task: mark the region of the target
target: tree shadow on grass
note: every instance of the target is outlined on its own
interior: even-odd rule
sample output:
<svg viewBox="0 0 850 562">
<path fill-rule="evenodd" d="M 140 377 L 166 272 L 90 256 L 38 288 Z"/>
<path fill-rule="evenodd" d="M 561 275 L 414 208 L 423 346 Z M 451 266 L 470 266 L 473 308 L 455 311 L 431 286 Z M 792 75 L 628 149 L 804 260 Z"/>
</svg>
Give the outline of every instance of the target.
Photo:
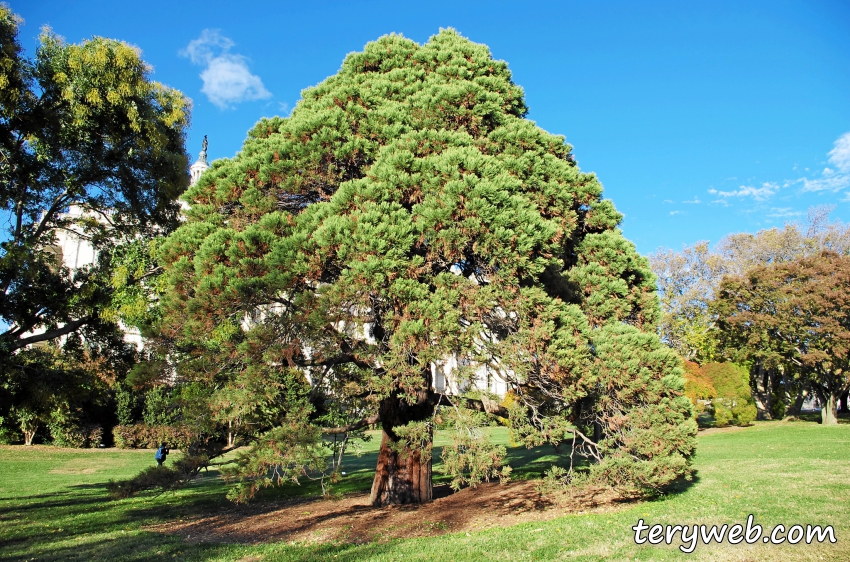
<svg viewBox="0 0 850 562">
<path fill-rule="evenodd" d="M 676 494 L 680 494 L 688 490 L 698 484 L 700 480 L 700 478 L 697 470 L 694 470 L 691 474 L 689 479 L 684 477 L 679 477 L 670 484 L 662 489 L 662 497 Z"/>
<path fill-rule="evenodd" d="M 43 499 L 47 501 L 36 501 L 22 505 L 11 505 L 5 508 L 0 508 L 0 516 L 15 512 L 25 512 L 44 509 L 85 506 L 89 506 L 97 504 L 106 504 L 110 500 L 105 497 L 99 497 L 81 498 L 78 496 L 68 496 L 67 499 L 57 499 L 57 493 L 40 495 L 25 496 L 14 498 L 14 501 L 30 501 Z"/>
<path fill-rule="evenodd" d="M 100 540 L 74 545 L 53 546 L 48 544 L 39 549 L 36 559 L 47 562 L 70 561 L 113 560 L 124 562 L 152 562 L 167 559 L 177 559 L 187 562 L 198 560 L 242 558 L 246 560 L 265 559 L 264 547 L 239 546 L 235 552 L 233 545 L 211 544 L 189 544 L 175 537 L 166 537 L 160 534 L 146 533 L 130 537 Z M 396 550 L 393 543 L 373 543 L 360 544 L 284 545 L 274 549 L 278 555 L 284 551 L 286 560 L 294 562 L 313 562 L 317 560 L 330 560 L 346 562 L 354 562 L 386 556 Z M 32 559 L 32 553 L 10 555 L 3 559 L 11 562 L 24 562 Z"/>
</svg>

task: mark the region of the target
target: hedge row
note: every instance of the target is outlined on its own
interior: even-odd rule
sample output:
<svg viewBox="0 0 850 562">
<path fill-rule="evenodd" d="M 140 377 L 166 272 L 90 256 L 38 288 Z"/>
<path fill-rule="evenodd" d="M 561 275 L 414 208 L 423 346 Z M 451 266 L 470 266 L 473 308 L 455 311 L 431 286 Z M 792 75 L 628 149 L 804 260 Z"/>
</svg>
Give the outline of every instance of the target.
<svg viewBox="0 0 850 562">
<path fill-rule="evenodd" d="M 56 424 L 52 424 L 48 426 L 53 439 L 52 443 L 54 446 L 80 448 L 95 448 L 100 447 L 103 443 L 103 428 L 99 425 L 67 426 Z"/>
<path fill-rule="evenodd" d="M 152 426 L 144 424 L 136 424 L 132 425 L 119 425 L 114 427 L 113 431 L 114 443 L 117 448 L 125 449 L 142 448 L 158 448 L 163 441 L 171 448 L 184 449 L 194 440 L 195 435 L 188 427 L 181 425 L 168 426 L 164 425 Z"/>
</svg>

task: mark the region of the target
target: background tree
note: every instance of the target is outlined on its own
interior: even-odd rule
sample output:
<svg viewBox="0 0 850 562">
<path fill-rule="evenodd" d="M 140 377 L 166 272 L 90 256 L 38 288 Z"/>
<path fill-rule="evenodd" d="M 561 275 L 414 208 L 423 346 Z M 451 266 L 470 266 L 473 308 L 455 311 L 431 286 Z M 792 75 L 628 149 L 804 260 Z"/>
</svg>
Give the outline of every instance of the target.
<svg viewBox="0 0 850 562">
<path fill-rule="evenodd" d="M 306 91 L 289 118 L 264 119 L 253 128 L 237 158 L 217 161 L 188 194 L 188 222 L 171 235 L 160 252 L 172 289 L 165 294 L 162 333 L 179 356 L 178 373 L 188 381 L 204 380 L 224 392 L 273 380 L 288 380 L 289 394 L 277 404 L 284 422 L 261 437 L 240 464 L 248 491 L 284 459 L 314 458 L 309 446 L 320 411 L 312 389 L 350 385 L 371 415 L 346 429 L 379 421 L 383 434 L 371 499 L 377 505 L 431 500 L 431 444 L 435 407 L 458 401 L 437 391 L 433 369 L 451 357 L 464 366 L 455 373 L 459 378 L 486 367 L 508 381 L 520 406 L 511 415 L 528 439 L 557 441 L 574 437 L 598 463 L 600 479 L 626 474 L 617 483 L 646 493 L 686 473 L 696 430 L 682 386 L 678 359 L 653 335 L 658 317 L 654 278 L 646 262 L 616 228 L 621 219 L 594 175 L 580 172 L 563 137 L 548 134 L 524 118 L 527 107 L 504 62 L 493 60 L 488 49 L 445 29 L 422 46 L 396 35 L 386 36 L 347 57 L 337 75 Z M 476 452 L 475 474 L 492 474 L 500 455 Z M 491 468 L 479 464 L 486 457 L 494 460 Z M 456 466 L 470 465 L 458 456 Z"/>
<path fill-rule="evenodd" d="M 717 353 L 717 338 L 713 331 L 713 320 L 708 310 L 708 303 L 713 299 L 716 286 L 730 267 L 724 255 L 711 251 L 708 242 L 703 241 L 684 247 L 680 253 L 670 250 L 660 250 L 650 255 L 650 262 L 658 281 L 662 313 L 659 328 L 663 340 L 687 360 L 702 363 L 713 361 Z"/>
<path fill-rule="evenodd" d="M 729 277 L 722 281 L 717 299 L 713 306 L 718 318 L 718 327 L 728 346 L 742 359 L 748 359 L 765 369 L 781 369 L 788 379 L 810 385 L 822 403 L 822 420 L 825 425 L 837 423 L 836 401 L 850 388 L 850 272 L 850 257 L 826 252 L 817 256 L 800 258 L 791 262 L 758 267 L 741 277 Z"/>
<path fill-rule="evenodd" d="M 787 224 L 782 229 L 774 228 L 760 231 L 756 234 L 740 233 L 727 235 L 712 250 L 707 242 L 699 242 L 678 252 L 670 250 L 660 250 L 649 257 L 653 270 L 657 276 L 662 311 L 660 329 L 662 339 L 687 359 L 703 365 L 731 355 L 720 347 L 721 335 L 717 328 L 715 315 L 709 310 L 709 304 L 716 297 L 718 288 L 725 275 L 744 275 L 754 267 L 791 261 L 800 257 L 816 255 L 825 250 L 845 255 L 850 251 L 850 227 L 840 222 L 829 222 L 830 205 L 811 208 L 805 225 Z M 798 413 L 807 389 L 785 376 L 780 367 L 767 368 L 762 364 L 754 364 L 750 384 L 760 419 L 772 419 L 785 411 Z"/>
<path fill-rule="evenodd" d="M 97 37 L 79 44 L 68 44 L 46 28 L 34 58 L 26 58 L 17 39 L 18 20 L 6 5 L 0 5 L 0 214 L 9 228 L 0 237 L 0 369 L 9 388 L 63 369 L 98 369 L 126 371 L 126 354 L 132 354 L 115 327 L 119 318 L 131 325 L 147 312 L 144 285 L 155 266 L 150 259 L 150 239 L 175 227 L 178 210 L 176 199 L 189 184 L 184 140 L 190 102 L 177 91 L 150 80 L 151 68 L 141 59 L 139 50 L 125 43 Z M 73 270 L 64 267 L 56 235 L 63 230 L 91 244 L 98 258 L 93 264 Z M 0 416 L 6 420 L 19 392 L 1 393 Z M 23 353 L 29 345 L 49 343 L 51 353 Z M 80 355 L 73 366 L 59 359 Z M 39 367 L 32 359 L 48 361 Z M 79 353 L 67 345 L 80 346 Z"/>
<path fill-rule="evenodd" d="M 17 18 L 5 5 L 0 7 L 0 211 L 9 218 L 10 227 L 0 244 L 0 319 L 6 326 L 0 337 L 0 360 L 9 362 L 14 352 L 30 344 L 52 340 L 87 327 L 92 332 L 113 323 L 99 313 L 111 297 L 109 258 L 114 244 L 156 234 L 176 224 L 178 209 L 176 199 L 188 185 L 187 156 L 183 145 L 190 103 L 182 94 L 150 79 L 151 69 L 141 58 L 139 50 L 125 43 L 97 37 L 77 45 L 66 43 L 46 28 L 34 59 L 25 58 L 17 39 Z M 100 257 L 97 265 L 72 272 L 63 267 L 55 245 L 57 231 L 70 230 L 90 241 Z M 72 219 L 65 212 L 73 205 L 84 211 L 82 218 Z"/>
<path fill-rule="evenodd" d="M 724 275 L 743 275 L 752 268 L 762 265 L 787 262 L 803 256 L 816 255 L 825 250 L 843 254 L 850 252 L 850 227 L 840 222 L 829 222 L 829 214 L 835 207 L 825 205 L 811 208 L 805 225 L 787 224 L 782 228 L 765 229 L 755 234 L 739 233 L 727 235 L 712 249 L 706 240 L 684 248 L 679 252 L 667 249 L 661 249 L 650 255 L 651 268 L 657 277 L 662 311 L 660 329 L 663 340 L 687 359 L 705 363 L 713 361 L 717 355 L 717 334 L 713 330 L 713 319 L 708 312 L 708 304 L 714 297 Z"/>
<path fill-rule="evenodd" d="M 135 358 L 129 346 L 123 345 L 122 334 L 116 331 L 112 336 L 115 340 L 108 347 L 109 353 L 93 353 L 76 337 L 72 336 L 60 350 L 56 345 L 48 344 L 23 349 L 16 356 L 12 369 L 7 365 L 0 367 L 0 403 L 4 404 L 3 421 L 7 428 L 15 427 L 17 436 L 23 434 L 24 444 L 31 445 L 35 436 L 60 446 L 96 446 L 102 443 L 104 426 L 114 422 L 114 409 L 110 396 L 110 389 Z"/>
</svg>

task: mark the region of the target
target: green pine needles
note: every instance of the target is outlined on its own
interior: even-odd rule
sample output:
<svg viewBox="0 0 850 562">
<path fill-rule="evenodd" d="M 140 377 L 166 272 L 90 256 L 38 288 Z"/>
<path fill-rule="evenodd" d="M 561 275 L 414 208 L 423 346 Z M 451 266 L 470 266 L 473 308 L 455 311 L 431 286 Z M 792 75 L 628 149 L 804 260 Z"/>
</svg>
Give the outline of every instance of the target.
<svg viewBox="0 0 850 562">
<path fill-rule="evenodd" d="M 655 336 L 659 312 L 654 279 L 647 262 L 616 228 L 622 216 L 604 199 L 598 178 L 580 171 L 563 137 L 547 133 L 527 119 L 522 89 L 513 83 L 506 63 L 492 59 L 488 47 L 469 41 L 452 30 L 444 30 L 422 45 L 397 35 L 386 36 L 347 56 L 338 74 L 307 90 L 289 117 L 260 120 L 235 158 L 216 161 L 185 197 L 191 205 L 187 221 L 159 249 L 170 286 L 165 295 L 162 334 L 172 344 L 181 380 L 210 385 L 209 411 L 218 423 L 240 426 L 244 439 L 259 442 L 294 411 L 318 425 L 329 401 L 344 395 L 352 429 L 379 422 L 384 437 L 372 497 L 376 505 L 430 500 L 430 455 L 405 450 L 402 428 L 414 423 L 428 428 L 439 406 L 455 406 L 459 380 L 438 391 L 433 368 L 451 359 L 504 380 L 512 393 L 511 419 L 524 442 L 567 442 L 591 461 L 592 477 L 632 494 L 652 492 L 687 474 L 697 432 L 689 400 L 683 396 L 680 362 Z M 264 423 L 238 424 L 252 416 L 249 403 L 236 412 L 225 398 L 240 389 L 283 379 L 274 372 L 301 373 L 302 382 L 285 391 L 264 391 Z M 494 459 L 492 468 L 476 463 L 474 479 L 496 472 L 502 456 L 480 451 L 474 457 Z M 266 478 L 248 469 L 244 478 Z M 277 449 L 259 446 L 265 456 Z"/>
</svg>

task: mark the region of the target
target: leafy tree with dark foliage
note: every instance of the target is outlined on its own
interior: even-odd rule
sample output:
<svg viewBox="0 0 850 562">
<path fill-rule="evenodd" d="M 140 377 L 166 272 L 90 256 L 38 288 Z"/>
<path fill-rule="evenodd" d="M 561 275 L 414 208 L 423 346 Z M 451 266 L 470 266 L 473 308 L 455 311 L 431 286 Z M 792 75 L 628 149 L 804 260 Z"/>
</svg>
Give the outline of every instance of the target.
<svg viewBox="0 0 850 562">
<path fill-rule="evenodd" d="M 138 50 L 125 43 L 97 37 L 79 44 L 68 44 L 46 29 L 34 59 L 25 58 L 17 40 L 17 18 L 4 4 L 0 8 L 0 208 L 11 225 L 0 246 L 0 318 L 7 326 L 0 336 L 0 361 L 10 362 L 15 351 L 34 343 L 49 341 L 83 329 L 111 331 L 115 319 L 101 313 L 114 293 L 109 259 L 115 243 L 152 236 L 176 225 L 179 207 L 176 200 L 188 185 L 188 158 L 184 148 L 189 102 L 182 94 L 150 79 L 151 68 L 141 59 Z M 56 232 L 70 229 L 91 241 L 101 260 L 93 267 L 72 272 L 61 266 L 61 258 L 56 255 Z M 71 219 L 65 212 L 74 205 L 86 212 L 81 219 Z"/>
<path fill-rule="evenodd" d="M 780 368 L 798 382 L 810 385 L 823 405 L 822 423 L 837 424 L 837 401 L 850 387 L 850 257 L 824 251 L 819 256 L 805 257 L 789 262 L 754 268 L 743 276 L 725 278 L 721 284 L 717 298 L 712 306 L 718 317 L 718 325 L 726 347 L 735 351 L 738 358 L 752 360 L 756 369 Z"/>
<path fill-rule="evenodd" d="M 830 251 L 845 255 L 850 253 L 850 225 L 828 219 L 835 206 L 823 205 L 810 208 L 806 224 L 787 224 L 782 228 L 764 229 L 755 234 L 737 233 L 726 235 L 712 248 L 704 241 L 685 247 L 680 251 L 661 250 L 649 256 L 652 268 L 658 279 L 661 307 L 660 333 L 663 341 L 686 358 L 704 365 L 722 358 L 720 336 L 715 317 L 708 305 L 715 297 L 724 275 L 739 276 L 756 267 L 785 262 Z M 785 374 L 780 366 L 771 369 L 760 363 L 750 374 L 750 385 L 759 419 L 772 419 L 786 415 L 797 415 L 810 389 L 804 384 Z"/>
<path fill-rule="evenodd" d="M 228 474 L 243 483 L 246 496 L 271 479 L 297 478 L 297 467 L 316 466 L 315 444 L 321 435 L 377 424 L 384 430 L 371 500 L 377 505 L 431 500 L 431 441 L 437 406 L 461 407 L 461 399 L 438 392 L 434 371 L 450 358 L 457 359 L 456 382 L 483 368 L 506 379 L 516 400 L 510 416 L 518 437 L 529 443 L 570 441 L 594 461 L 593 476 L 632 494 L 649 493 L 687 473 L 697 434 L 690 403 L 682 394 L 681 361 L 654 335 L 659 312 L 654 278 L 646 262 L 616 228 L 621 219 L 593 174 L 581 173 L 563 137 L 547 133 L 527 119 L 522 89 L 513 83 L 507 64 L 493 59 L 487 48 L 446 29 L 422 45 L 396 35 L 386 36 L 347 57 L 338 73 L 305 92 L 290 117 L 260 120 L 235 158 L 217 161 L 185 197 L 191 204 L 187 222 L 165 241 L 160 254 L 171 288 L 164 295 L 163 339 L 170 342 L 181 378 L 219 389 L 210 396 L 210 411 L 223 411 L 249 388 L 262 389 L 269 428 Z M 317 423 L 333 388 L 346 387 L 348 399 L 359 398 L 366 416 L 343 427 L 319 429 Z M 456 444 L 450 465 L 473 471 L 455 481 L 474 481 L 497 472 L 502 455 L 477 449 L 472 462 L 463 443 Z M 480 466 L 480 459 L 492 459 L 492 467 Z M 257 417 L 245 404 L 239 412 Z"/>
<path fill-rule="evenodd" d="M 65 384 L 44 383 L 49 380 L 101 380 L 110 371 L 126 372 L 136 350 L 124 343 L 117 319 L 133 325 L 141 321 L 149 302 L 146 285 L 157 268 L 150 258 L 151 240 L 176 227 L 179 208 L 177 198 L 188 186 L 188 157 L 183 146 L 190 102 L 179 92 L 149 79 L 151 70 L 134 47 L 118 41 L 96 37 L 78 44 L 68 44 L 47 29 L 43 32 L 34 58 L 25 57 L 17 38 L 19 20 L 5 4 L 0 4 L 0 216 L 9 229 L 0 236 L 0 424 L 8 431 L 14 424 L 23 427 L 27 442 L 47 422 L 46 415 L 61 406 L 69 415 L 52 422 L 54 429 L 82 418 L 78 393 Z M 90 242 L 98 256 L 95 263 L 72 271 L 64 267 L 56 235 L 64 230 Z M 85 383 L 97 396 L 98 405 L 109 398 L 109 386 Z M 49 348 L 33 350 L 33 343 Z M 87 424 L 109 421 L 88 419 Z"/>
</svg>

